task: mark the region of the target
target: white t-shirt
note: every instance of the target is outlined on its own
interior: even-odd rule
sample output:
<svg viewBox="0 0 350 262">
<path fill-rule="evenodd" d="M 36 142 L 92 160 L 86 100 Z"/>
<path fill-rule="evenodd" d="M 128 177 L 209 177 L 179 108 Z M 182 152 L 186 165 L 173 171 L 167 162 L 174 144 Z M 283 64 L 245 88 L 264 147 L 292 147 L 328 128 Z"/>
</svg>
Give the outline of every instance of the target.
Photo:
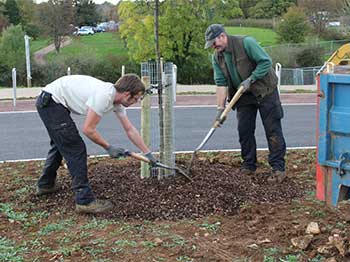
<svg viewBox="0 0 350 262">
<path fill-rule="evenodd" d="M 79 115 L 86 115 L 89 107 L 100 116 L 102 116 L 113 109 L 117 113 L 126 115 L 125 108 L 121 105 L 113 105 L 116 93 L 113 83 L 105 82 L 90 76 L 80 75 L 70 75 L 68 76 L 64 76 L 45 86 L 43 90 L 51 94 L 54 101 L 61 104 L 67 108 L 72 112 Z"/>
</svg>

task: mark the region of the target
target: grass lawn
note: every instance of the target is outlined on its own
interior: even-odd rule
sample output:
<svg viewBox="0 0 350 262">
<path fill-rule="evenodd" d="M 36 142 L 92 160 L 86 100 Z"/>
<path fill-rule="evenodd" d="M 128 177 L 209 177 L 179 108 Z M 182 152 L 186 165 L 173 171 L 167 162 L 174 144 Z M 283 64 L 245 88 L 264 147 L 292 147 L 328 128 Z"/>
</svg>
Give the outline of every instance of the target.
<svg viewBox="0 0 350 262">
<path fill-rule="evenodd" d="M 38 39 L 30 41 L 30 49 L 32 53 L 33 53 L 51 44 L 53 42 L 50 39 L 46 38 L 40 38 L 42 39 Z"/>
<path fill-rule="evenodd" d="M 67 56 L 73 55 L 81 53 L 86 54 L 93 54 L 101 58 L 106 56 L 110 54 L 117 55 L 125 53 L 126 51 L 124 44 L 120 38 L 118 33 L 111 33 L 108 32 L 104 33 L 100 33 L 90 36 L 84 36 L 72 37 L 73 42 L 69 45 L 61 49 L 59 56 Z M 249 35 L 253 37 L 263 46 L 267 46 L 276 44 L 276 33 L 270 29 L 266 29 L 245 27 L 226 27 L 228 34 Z M 32 53 L 46 46 L 53 42 L 46 39 L 38 39 L 40 40 L 31 41 L 31 47 Z M 52 52 L 47 55 L 48 60 L 56 59 L 58 56 L 55 52 Z"/>
<path fill-rule="evenodd" d="M 262 46 L 266 46 L 275 45 L 277 42 L 277 35 L 273 30 L 269 29 L 256 28 L 248 27 L 225 27 L 225 29 L 228 34 L 235 35 L 248 35 L 254 37 Z"/>
<path fill-rule="evenodd" d="M 107 32 L 105 33 L 100 33 L 90 36 L 91 35 L 85 36 L 72 37 L 72 43 L 65 47 L 60 50 L 60 56 L 65 55 L 70 56 L 68 55 L 73 55 L 81 53 L 90 53 L 95 55 L 101 58 L 106 56 L 110 54 L 117 55 L 122 54 L 126 52 L 126 50 L 122 41 L 120 38 L 118 33 L 111 33 Z M 48 60 L 54 59 L 58 56 L 55 52 L 51 52 L 47 57 Z"/>
</svg>

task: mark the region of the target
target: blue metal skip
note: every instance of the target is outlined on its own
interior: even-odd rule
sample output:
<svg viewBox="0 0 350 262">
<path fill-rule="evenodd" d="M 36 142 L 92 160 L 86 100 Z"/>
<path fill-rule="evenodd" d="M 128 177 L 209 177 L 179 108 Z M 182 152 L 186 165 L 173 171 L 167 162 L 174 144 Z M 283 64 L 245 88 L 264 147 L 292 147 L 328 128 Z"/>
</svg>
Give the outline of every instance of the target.
<svg viewBox="0 0 350 262">
<path fill-rule="evenodd" d="M 350 75 L 342 74 L 321 74 L 320 79 L 320 88 L 321 96 L 319 104 L 319 124 L 318 147 L 318 160 L 319 164 L 328 170 L 331 176 L 328 180 L 328 185 L 331 190 L 330 196 L 332 205 L 336 206 L 339 201 L 350 198 L 350 110 Z"/>
</svg>

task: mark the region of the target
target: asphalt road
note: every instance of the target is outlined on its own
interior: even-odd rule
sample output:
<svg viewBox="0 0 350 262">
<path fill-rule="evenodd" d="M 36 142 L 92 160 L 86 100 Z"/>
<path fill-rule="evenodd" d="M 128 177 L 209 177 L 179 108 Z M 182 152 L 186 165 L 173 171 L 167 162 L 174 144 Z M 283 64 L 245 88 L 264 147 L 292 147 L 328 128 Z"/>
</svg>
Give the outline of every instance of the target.
<svg viewBox="0 0 350 262">
<path fill-rule="evenodd" d="M 0 161 L 27 159 L 45 158 L 49 147 L 49 138 L 43 125 L 36 112 L 13 112 L 11 113 L 0 113 Z M 176 107 L 174 111 L 175 123 L 175 151 L 191 151 L 195 149 L 205 136 L 210 128 L 216 112 L 215 107 L 207 106 L 195 107 Z M 282 123 L 286 141 L 288 147 L 316 146 L 316 105 L 284 105 L 284 118 Z M 238 135 L 236 128 L 236 119 L 235 112 L 231 112 L 223 127 L 219 128 L 203 149 L 208 150 L 233 149 L 239 149 Z M 132 150 L 138 151 L 134 145 L 127 139 L 116 117 L 112 113 L 105 116 L 99 125 L 98 129 L 105 139 L 114 145 Z M 157 115 L 157 111 L 155 108 L 152 112 L 153 119 L 151 124 L 154 131 L 152 137 L 152 150 L 158 149 L 158 139 L 159 135 Z M 267 148 L 266 140 L 260 118 L 258 116 L 256 135 L 258 148 Z M 95 155 L 106 154 L 104 149 L 94 144 L 82 134 L 87 146 L 89 155 Z M 128 115 L 131 120 L 138 129 L 140 128 L 140 109 L 128 109 Z M 81 128 L 84 118 L 80 116 L 73 116 L 78 126 Z"/>
</svg>

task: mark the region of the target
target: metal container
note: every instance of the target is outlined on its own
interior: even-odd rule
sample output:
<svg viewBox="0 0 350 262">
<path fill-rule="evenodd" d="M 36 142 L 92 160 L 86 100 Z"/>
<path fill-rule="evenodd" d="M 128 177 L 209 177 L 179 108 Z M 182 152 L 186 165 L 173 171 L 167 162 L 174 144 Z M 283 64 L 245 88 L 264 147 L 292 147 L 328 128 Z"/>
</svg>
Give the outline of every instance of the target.
<svg viewBox="0 0 350 262">
<path fill-rule="evenodd" d="M 350 75 L 346 74 L 338 74 L 335 69 L 332 73 L 321 74 L 319 79 L 318 108 L 317 154 L 316 185 L 316 195 L 318 199 L 323 200 L 332 205 L 336 206 L 339 201 L 350 199 L 350 106 Z"/>
</svg>

